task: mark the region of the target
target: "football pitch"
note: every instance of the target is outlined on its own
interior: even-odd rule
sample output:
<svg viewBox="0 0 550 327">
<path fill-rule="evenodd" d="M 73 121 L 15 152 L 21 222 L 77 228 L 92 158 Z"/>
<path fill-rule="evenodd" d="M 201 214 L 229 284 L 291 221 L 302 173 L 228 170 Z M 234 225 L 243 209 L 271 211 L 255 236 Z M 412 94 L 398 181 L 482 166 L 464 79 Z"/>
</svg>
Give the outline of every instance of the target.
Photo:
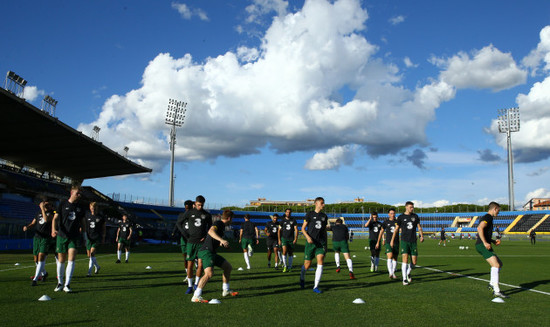
<svg viewBox="0 0 550 327">
<path fill-rule="evenodd" d="M 221 270 L 216 267 L 213 278 L 204 289 L 203 297 L 207 299 L 219 299 L 222 304 L 202 304 L 190 302 L 191 295 L 185 295 L 184 266 L 179 247 L 172 245 L 142 245 L 133 249 L 129 263 L 115 264 L 116 256 L 114 246 L 104 246 L 98 250 L 98 261 L 102 268 L 99 274 L 87 278 L 88 261 L 82 250 L 78 256 L 71 286 L 74 293 L 54 292 L 56 271 L 53 258 L 48 258 L 46 267 L 51 277 L 32 288 L 29 277 L 35 272 L 31 252 L 4 252 L 0 254 L 0 296 L 2 326 L 250 326 L 285 326 L 312 325 L 325 326 L 388 326 L 392 325 L 433 326 L 475 325 L 480 326 L 542 326 L 550 322 L 550 241 L 539 241 L 534 247 L 527 241 L 506 241 L 494 249 L 505 264 L 501 272 L 501 288 L 510 298 L 503 303 L 493 303 L 491 292 L 487 289 L 490 267 L 474 248 L 474 240 L 452 240 L 446 247 L 438 246 L 438 240 L 428 239 L 419 245 L 419 266 L 412 273 L 413 282 L 407 286 L 402 285 L 400 263 L 396 272 L 398 280 L 388 279 L 385 257 L 382 253 L 378 272 L 370 272 L 370 252 L 364 248 L 369 244 L 366 239 L 355 239 L 350 245 L 356 280 L 350 280 L 344 258 L 341 257 L 342 271 L 336 274 L 333 254 L 330 242 L 320 287 L 324 292 L 318 295 L 312 291 L 314 271 L 307 271 L 305 290 L 299 287 L 299 272 L 303 259 L 303 238 L 298 243 L 293 272 L 287 273 L 268 267 L 263 243 L 257 246 L 251 261 L 252 269 L 239 271 L 239 267 L 246 267 L 239 245 L 233 242 L 231 248 L 218 251 L 234 266 L 230 288 L 241 293 L 235 298 L 221 298 Z M 50 301 L 37 301 L 44 294 L 51 297 Z M 353 304 L 354 299 L 363 299 L 366 304 Z"/>
</svg>

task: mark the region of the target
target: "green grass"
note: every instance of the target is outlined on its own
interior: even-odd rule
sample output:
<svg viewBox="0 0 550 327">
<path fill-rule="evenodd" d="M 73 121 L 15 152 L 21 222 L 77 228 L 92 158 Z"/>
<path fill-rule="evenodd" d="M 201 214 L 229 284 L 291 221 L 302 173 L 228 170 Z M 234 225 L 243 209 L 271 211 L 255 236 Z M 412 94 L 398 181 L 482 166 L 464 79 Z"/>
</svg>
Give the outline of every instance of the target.
<svg viewBox="0 0 550 327">
<path fill-rule="evenodd" d="M 412 285 L 403 286 L 400 280 L 392 281 L 387 277 L 385 260 L 380 260 L 380 273 L 370 273 L 370 253 L 364 249 L 367 244 L 366 240 L 356 240 L 350 243 L 357 280 L 349 280 L 345 263 L 339 275 L 335 271 L 333 251 L 327 254 L 321 286 L 325 293 L 319 295 L 311 291 L 314 275 L 313 270 L 306 275 L 306 290 L 299 289 L 298 282 L 303 253 L 297 252 L 294 271 L 286 274 L 266 267 L 266 254 L 258 248 L 252 259 L 253 270 L 236 271 L 238 267 L 245 267 L 243 256 L 235 243 L 231 249 L 219 252 L 234 266 L 231 288 L 241 293 L 237 298 L 221 298 L 221 270 L 216 268 L 214 277 L 206 287 L 203 296 L 208 299 L 217 298 L 221 300 L 221 305 L 196 304 L 190 302 L 191 295 L 185 295 L 186 286 L 183 282 L 183 262 L 177 246 L 142 246 L 134 248 L 128 264 L 115 264 L 115 248 L 110 246 L 99 249 L 98 261 L 102 267 L 100 274 L 85 279 L 88 264 L 84 254 L 79 254 L 72 284 L 74 294 L 54 293 L 55 277 L 32 288 L 29 277 L 35 272 L 31 254 L 22 252 L 0 253 L 0 300 L 2 311 L 2 326 L 180 326 L 263 325 L 278 326 L 317 325 L 348 326 L 367 325 L 382 326 L 411 325 L 415 326 L 458 325 L 495 326 L 506 325 L 539 326 L 550 322 L 550 294 L 541 294 L 526 290 L 533 289 L 550 293 L 550 279 L 548 274 L 550 242 L 540 242 L 532 247 L 527 240 L 505 242 L 495 249 L 505 264 L 501 272 L 501 282 L 526 288 L 521 289 L 502 286 L 502 290 L 511 296 L 504 304 L 492 303 L 486 282 L 421 268 L 414 269 Z M 430 239 L 419 245 L 419 265 L 488 280 L 490 267 L 475 250 L 472 240 L 453 241 L 446 247 L 437 247 L 437 240 Z M 47 268 L 51 276 L 55 276 L 55 265 L 49 257 Z M 45 303 L 36 300 L 45 293 L 53 299 Z M 358 305 L 351 302 L 361 297 L 367 304 Z M 458 246 L 469 246 L 469 250 L 459 250 Z M 398 265 L 398 278 L 402 274 Z"/>
</svg>

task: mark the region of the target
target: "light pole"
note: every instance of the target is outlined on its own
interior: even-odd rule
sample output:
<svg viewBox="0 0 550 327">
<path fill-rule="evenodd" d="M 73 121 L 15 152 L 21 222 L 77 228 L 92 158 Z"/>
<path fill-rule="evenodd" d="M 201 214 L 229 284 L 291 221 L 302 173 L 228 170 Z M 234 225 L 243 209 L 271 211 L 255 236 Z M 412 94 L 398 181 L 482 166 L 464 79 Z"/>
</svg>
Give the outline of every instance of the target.
<svg viewBox="0 0 550 327">
<path fill-rule="evenodd" d="M 514 189 L 513 166 L 513 156 L 511 138 L 511 133 L 520 131 L 520 121 L 519 108 L 511 108 L 509 109 L 501 109 L 497 112 L 499 113 L 498 120 L 499 133 L 506 133 L 507 137 L 508 165 L 509 206 L 509 210 L 514 211 Z"/>
<path fill-rule="evenodd" d="M 170 173 L 169 205 L 169 206 L 174 207 L 174 159 L 175 155 L 176 133 L 176 127 L 180 127 L 183 125 L 184 121 L 187 103 L 173 99 L 169 99 L 167 111 L 165 121 L 166 124 L 171 126 L 170 137 L 171 162 Z"/>
</svg>

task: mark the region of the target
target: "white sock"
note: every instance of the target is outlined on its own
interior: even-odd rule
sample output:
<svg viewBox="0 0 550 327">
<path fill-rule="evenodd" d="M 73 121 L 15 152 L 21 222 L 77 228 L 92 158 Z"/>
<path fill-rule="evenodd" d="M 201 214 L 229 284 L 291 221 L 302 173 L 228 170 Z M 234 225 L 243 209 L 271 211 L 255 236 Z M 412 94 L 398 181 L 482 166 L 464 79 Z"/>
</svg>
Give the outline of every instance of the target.
<svg viewBox="0 0 550 327">
<path fill-rule="evenodd" d="M 197 276 L 195 278 L 195 285 L 198 285 L 200 278 L 201 277 Z"/>
<path fill-rule="evenodd" d="M 194 296 L 196 297 L 200 297 L 202 294 L 202 288 L 197 287 L 195 291 L 194 292 Z"/>
<path fill-rule="evenodd" d="M 57 262 L 57 268 L 58 284 L 64 285 L 63 284 L 63 283 L 65 272 L 65 264 L 60 262 Z"/>
<path fill-rule="evenodd" d="M 228 291 L 230 289 L 229 284 L 230 283 L 222 283 L 222 290 L 224 291 Z"/>
<path fill-rule="evenodd" d="M 245 262 L 248 268 L 250 268 L 250 262 L 248 254 L 248 252 L 246 252 L 242 254 L 244 254 L 244 256 Z"/>
<path fill-rule="evenodd" d="M 120 250 L 117 251 L 117 257 L 119 261 L 121 258 L 122 251 Z"/>
<path fill-rule="evenodd" d="M 188 278 L 188 287 L 193 287 L 193 278 Z"/>
<path fill-rule="evenodd" d="M 388 272 L 390 276 L 393 275 L 393 260 L 389 259 L 388 258 L 387 263 Z"/>
<path fill-rule="evenodd" d="M 125 254 L 126 262 L 128 260 L 130 255 L 130 251 L 126 251 Z"/>
<path fill-rule="evenodd" d="M 317 267 L 315 273 L 315 279 L 314 288 L 317 288 L 322 276 L 323 270 L 323 265 L 317 265 Z"/>
<path fill-rule="evenodd" d="M 340 265 L 340 257 L 339 253 L 335 253 L 334 255 L 336 266 L 339 267 Z"/>
<path fill-rule="evenodd" d="M 353 270 L 353 267 L 352 260 L 350 259 L 346 259 L 346 262 L 350 273 L 351 272 L 352 274 Z"/>
<path fill-rule="evenodd" d="M 289 266 L 287 264 L 287 255 L 282 255 L 282 262 L 284 267 L 285 267 Z"/>
<path fill-rule="evenodd" d="M 495 292 L 500 292 L 499 283 L 499 271 L 500 269 L 495 267 L 491 267 L 490 278 L 490 284 L 492 285 Z"/>
<path fill-rule="evenodd" d="M 90 257 L 89 260 L 89 265 L 88 274 L 92 274 L 91 273 L 93 266 L 93 257 Z"/>
<path fill-rule="evenodd" d="M 292 268 L 293 262 L 293 256 L 294 255 L 290 254 L 288 259 L 289 261 L 289 267 Z"/>
<path fill-rule="evenodd" d="M 397 268 L 397 261 L 396 259 L 392 259 L 393 266 L 392 268 L 392 272 L 394 275 Z"/>
<path fill-rule="evenodd" d="M 74 269 L 74 261 L 68 261 L 66 271 L 66 279 L 65 286 L 71 285 L 70 284 Z"/>
<path fill-rule="evenodd" d="M 374 265 L 375 260 L 373 256 L 371 256 L 371 266 L 375 266 Z"/>
<path fill-rule="evenodd" d="M 403 281 L 407 280 L 408 272 L 408 264 L 406 263 L 402 263 L 402 273 Z"/>
<path fill-rule="evenodd" d="M 305 276 L 306 272 L 305 266 L 302 266 L 301 270 L 300 277 L 301 280 L 305 280 Z"/>
<path fill-rule="evenodd" d="M 39 261 L 36 267 L 35 275 L 34 276 L 33 281 L 37 281 L 38 279 L 42 274 L 42 270 L 43 270 L 45 265 L 45 261 Z"/>
<path fill-rule="evenodd" d="M 99 264 L 97 263 L 97 259 L 94 255 L 92 258 L 92 262 L 95 267 L 98 268 L 99 268 Z"/>
</svg>

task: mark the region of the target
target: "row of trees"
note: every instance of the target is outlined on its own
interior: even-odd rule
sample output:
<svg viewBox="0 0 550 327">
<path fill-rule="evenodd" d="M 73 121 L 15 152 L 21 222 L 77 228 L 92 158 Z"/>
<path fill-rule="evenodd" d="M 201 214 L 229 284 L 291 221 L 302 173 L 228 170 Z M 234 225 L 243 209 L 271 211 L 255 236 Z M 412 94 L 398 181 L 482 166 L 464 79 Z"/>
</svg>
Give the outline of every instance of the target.
<svg viewBox="0 0 550 327">
<path fill-rule="evenodd" d="M 348 203 L 326 204 L 324 210 L 328 213 L 344 213 L 365 214 L 369 214 L 373 212 L 383 213 L 387 213 L 390 208 L 395 208 L 398 213 L 404 212 L 405 208 L 404 206 L 400 206 L 396 207 L 391 205 L 374 202 L 364 202 L 362 203 Z M 439 207 L 419 208 L 415 208 L 415 212 L 420 213 L 449 213 L 472 212 L 487 212 L 487 205 L 482 206 L 473 204 L 455 204 L 446 206 Z M 315 206 L 295 206 L 273 205 L 263 205 L 255 207 L 238 207 L 234 206 L 221 208 L 226 209 L 242 211 L 282 212 L 289 208 L 290 208 L 295 212 L 307 212 L 313 210 Z M 501 211 L 508 211 L 508 205 L 501 204 Z"/>
</svg>

